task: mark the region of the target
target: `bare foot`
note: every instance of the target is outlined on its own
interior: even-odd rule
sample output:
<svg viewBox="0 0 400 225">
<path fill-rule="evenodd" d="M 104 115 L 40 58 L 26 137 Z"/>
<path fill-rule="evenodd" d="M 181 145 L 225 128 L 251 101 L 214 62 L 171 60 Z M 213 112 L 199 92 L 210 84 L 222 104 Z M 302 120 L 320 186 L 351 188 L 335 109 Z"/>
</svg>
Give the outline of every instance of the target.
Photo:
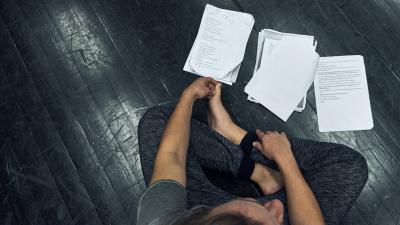
<svg viewBox="0 0 400 225">
<path fill-rule="evenodd" d="M 265 195 L 267 195 L 272 194 L 280 190 L 283 186 L 283 180 L 281 175 L 279 172 L 272 169 L 259 163 L 256 163 L 251 179 L 252 180 L 258 184 Z"/>
<path fill-rule="evenodd" d="M 209 99 L 208 121 L 208 125 L 214 130 L 235 144 L 239 144 L 241 140 L 247 132 L 242 129 L 233 122 L 230 116 L 223 105 L 221 99 L 221 83 L 218 83 L 215 88 L 216 93 L 213 97 Z"/>
<path fill-rule="evenodd" d="M 230 116 L 227 112 L 222 103 L 221 98 L 221 83 L 220 84 L 219 82 L 215 88 L 215 95 L 209 100 L 208 119 L 208 125 L 213 129 L 219 133 L 224 136 L 228 132 L 227 129 L 232 123 L 231 117 Z"/>
</svg>

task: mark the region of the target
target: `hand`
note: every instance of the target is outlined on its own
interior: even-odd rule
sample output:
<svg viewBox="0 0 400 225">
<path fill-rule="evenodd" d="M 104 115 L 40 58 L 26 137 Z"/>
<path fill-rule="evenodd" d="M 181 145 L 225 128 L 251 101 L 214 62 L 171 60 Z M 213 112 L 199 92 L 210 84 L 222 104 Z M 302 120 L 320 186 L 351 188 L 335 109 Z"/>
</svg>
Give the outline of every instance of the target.
<svg viewBox="0 0 400 225">
<path fill-rule="evenodd" d="M 189 96 L 195 99 L 200 99 L 206 97 L 212 97 L 215 93 L 215 87 L 218 83 L 217 81 L 209 77 L 202 77 L 197 79 L 190 85 L 185 89 L 184 94 Z"/>
<path fill-rule="evenodd" d="M 257 149 L 264 155 L 270 159 L 274 160 L 275 161 L 280 161 L 277 159 L 279 159 L 286 156 L 293 156 L 292 154 L 291 147 L 290 143 L 285 133 L 281 132 L 281 133 L 274 131 L 276 132 L 266 131 L 268 132 L 263 132 L 258 129 L 257 128 L 256 133 L 260 141 L 253 142 L 253 146 Z"/>
</svg>

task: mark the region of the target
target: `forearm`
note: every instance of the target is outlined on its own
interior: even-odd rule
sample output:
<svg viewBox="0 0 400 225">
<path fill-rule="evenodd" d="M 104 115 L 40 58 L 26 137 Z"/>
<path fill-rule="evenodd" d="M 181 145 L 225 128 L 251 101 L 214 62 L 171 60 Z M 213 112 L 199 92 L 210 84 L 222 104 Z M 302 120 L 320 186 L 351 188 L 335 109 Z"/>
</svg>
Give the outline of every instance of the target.
<svg viewBox="0 0 400 225">
<path fill-rule="evenodd" d="M 186 155 L 189 141 L 190 129 L 190 121 L 192 113 L 192 108 L 195 100 L 191 95 L 187 95 L 183 93 L 174 110 L 170 117 L 166 127 L 163 134 L 159 148 L 159 152 L 166 152 L 176 154 L 179 160 L 186 162 Z"/>
<path fill-rule="evenodd" d="M 179 181 L 182 185 L 186 185 L 186 174 L 185 170 L 186 166 L 186 158 L 189 140 L 190 130 L 190 121 L 192 113 L 192 109 L 195 98 L 191 95 L 184 92 L 177 104 L 169 120 L 162 136 L 155 162 L 152 178 L 150 182 L 151 184 L 161 179 L 173 179 Z"/>
<path fill-rule="evenodd" d="M 290 222 L 294 225 L 321 225 L 325 224 L 324 221 L 323 216 L 318 203 L 315 197 L 307 183 L 302 175 L 293 155 L 289 155 L 291 156 L 286 156 L 277 161 L 278 166 L 282 175 L 286 189 L 288 206 Z"/>
</svg>

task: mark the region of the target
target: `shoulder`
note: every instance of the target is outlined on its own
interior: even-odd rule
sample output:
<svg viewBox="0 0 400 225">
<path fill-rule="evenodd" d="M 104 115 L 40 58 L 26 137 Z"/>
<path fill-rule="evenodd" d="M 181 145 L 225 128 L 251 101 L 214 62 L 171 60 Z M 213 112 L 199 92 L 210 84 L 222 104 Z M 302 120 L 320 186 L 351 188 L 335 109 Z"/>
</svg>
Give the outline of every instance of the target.
<svg viewBox="0 0 400 225">
<path fill-rule="evenodd" d="M 138 205 L 137 216 L 137 225 L 165 225 L 169 223 L 174 219 L 179 216 L 185 211 L 186 207 L 186 191 L 184 187 L 176 181 L 170 180 L 161 180 L 151 185 L 145 192 L 142 196 L 140 200 Z"/>
</svg>

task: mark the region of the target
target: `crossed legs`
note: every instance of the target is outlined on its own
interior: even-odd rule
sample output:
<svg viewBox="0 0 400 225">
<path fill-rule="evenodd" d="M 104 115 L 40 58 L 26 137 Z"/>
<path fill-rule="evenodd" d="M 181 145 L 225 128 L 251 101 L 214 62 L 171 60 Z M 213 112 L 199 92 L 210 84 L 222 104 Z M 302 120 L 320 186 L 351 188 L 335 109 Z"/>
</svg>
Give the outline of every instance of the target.
<svg viewBox="0 0 400 225">
<path fill-rule="evenodd" d="M 188 203 L 189 207 L 201 204 L 212 206 L 238 197 L 226 192 L 215 186 L 208 180 L 203 171 L 204 168 L 217 170 L 237 176 L 240 165 L 244 155 L 238 144 L 247 132 L 233 123 L 221 102 L 218 92 L 217 98 L 209 100 L 208 125 L 192 118 L 191 124 L 190 137 L 187 161 L 187 175 L 188 183 L 187 187 Z M 345 216 L 361 191 L 367 179 L 367 166 L 364 158 L 357 152 L 346 146 L 337 144 L 298 139 L 291 139 L 292 149 L 299 167 L 314 193 L 319 203 L 327 224 L 338 224 Z M 139 124 L 139 147 L 143 174 L 147 184 L 150 180 L 156 153 L 161 136 L 172 109 L 167 107 L 155 107 L 146 112 Z M 255 171 L 260 168 L 263 173 L 262 177 L 265 182 L 258 182 L 266 195 L 257 199 L 263 203 L 275 199 L 280 199 L 286 205 L 286 195 L 283 189 L 277 192 L 282 187 L 279 172 L 273 170 L 274 163 L 261 155 L 258 151 L 253 151 L 250 156 L 256 163 Z M 287 217 L 284 223 L 288 223 Z"/>
</svg>

